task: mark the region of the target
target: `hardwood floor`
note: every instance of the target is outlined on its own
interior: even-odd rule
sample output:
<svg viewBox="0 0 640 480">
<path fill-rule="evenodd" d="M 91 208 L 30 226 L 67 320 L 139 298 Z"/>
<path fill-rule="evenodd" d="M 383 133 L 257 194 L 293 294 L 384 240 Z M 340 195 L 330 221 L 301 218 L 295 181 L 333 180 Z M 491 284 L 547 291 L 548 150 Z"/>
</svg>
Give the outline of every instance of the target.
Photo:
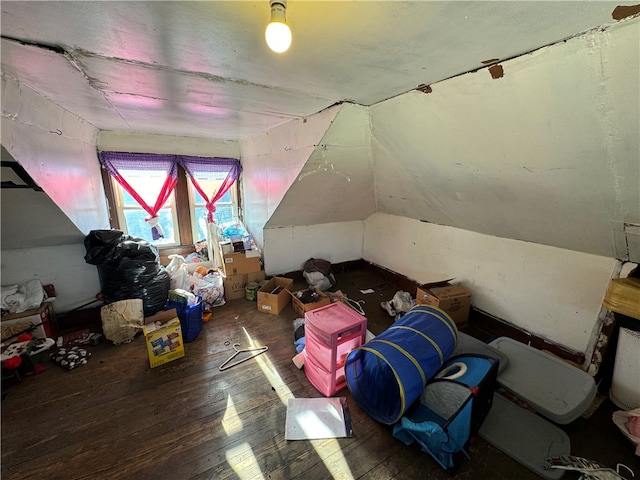
<svg viewBox="0 0 640 480">
<path fill-rule="evenodd" d="M 24 378 L 22 383 L 5 388 L 2 409 L 1 479 L 86 479 L 358 479 L 535 479 L 539 477 L 478 437 L 471 447 L 471 459 L 463 462 L 454 476 L 445 473 L 429 455 L 422 453 L 416 445 L 406 447 L 391 436 L 391 428 L 373 421 L 359 408 L 346 388 L 337 395 L 346 397 L 353 420 L 354 438 L 308 441 L 284 441 L 286 406 L 288 398 L 321 396 L 291 360 L 295 354 L 293 321 L 297 316 L 289 306 L 278 316 L 258 312 L 255 303 L 240 299 L 218 308 L 197 339 L 186 345 L 186 357 L 153 369 L 149 367 L 144 339 L 140 335 L 130 343 L 116 346 L 107 342 L 88 348 L 92 354 L 86 366 L 68 371 L 48 362 L 43 373 Z M 615 467 L 618 461 L 634 467 L 633 447 L 609 420 L 613 406 L 606 401 L 590 419 L 580 419 L 566 427 L 574 446 L 574 453 Z M 354 299 L 363 299 L 371 332 L 378 335 L 392 322 L 379 305 L 382 300 L 390 300 L 398 287 L 368 272 L 346 272 L 339 274 L 337 287 Z M 246 347 L 252 344 L 269 346 L 267 353 L 222 372 L 218 368 L 233 352 L 233 343 Z M 375 291 L 367 296 L 358 292 L 366 287 Z M 296 288 L 306 287 L 297 280 Z"/>
</svg>

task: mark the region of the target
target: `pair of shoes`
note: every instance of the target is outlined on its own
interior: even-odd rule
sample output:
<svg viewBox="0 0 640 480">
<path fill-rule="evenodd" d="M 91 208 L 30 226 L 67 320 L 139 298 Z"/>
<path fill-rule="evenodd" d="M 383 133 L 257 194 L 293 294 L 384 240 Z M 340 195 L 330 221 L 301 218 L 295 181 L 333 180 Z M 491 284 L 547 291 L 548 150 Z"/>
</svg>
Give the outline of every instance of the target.
<svg viewBox="0 0 640 480">
<path fill-rule="evenodd" d="M 380 307 L 384 310 L 390 315 L 388 316 L 394 317 L 396 316 L 396 312 L 393 306 L 390 302 L 381 302 Z"/>
</svg>

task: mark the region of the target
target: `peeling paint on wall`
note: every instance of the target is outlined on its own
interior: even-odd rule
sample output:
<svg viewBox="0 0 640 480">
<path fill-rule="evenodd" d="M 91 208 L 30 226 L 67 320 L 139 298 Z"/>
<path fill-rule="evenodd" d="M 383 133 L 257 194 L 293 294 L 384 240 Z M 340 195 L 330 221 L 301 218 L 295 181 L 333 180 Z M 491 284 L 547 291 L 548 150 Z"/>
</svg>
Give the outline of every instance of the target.
<svg viewBox="0 0 640 480">
<path fill-rule="evenodd" d="M 621 20 L 640 13 L 640 5 L 634 5 L 632 6 L 618 6 L 613 10 L 612 15 L 613 20 Z"/>
<path fill-rule="evenodd" d="M 492 58 L 494 59 L 485 60 L 481 62 L 481 63 L 486 65 L 498 62 L 500 60 L 497 58 Z"/>
<path fill-rule="evenodd" d="M 494 65 L 490 67 L 489 66 L 489 71 L 493 79 L 495 79 L 502 78 L 504 74 L 503 67 L 500 65 Z"/>
<path fill-rule="evenodd" d="M 430 93 L 432 93 L 432 89 L 430 85 L 422 84 L 415 89 L 421 92 L 429 94 Z"/>
</svg>

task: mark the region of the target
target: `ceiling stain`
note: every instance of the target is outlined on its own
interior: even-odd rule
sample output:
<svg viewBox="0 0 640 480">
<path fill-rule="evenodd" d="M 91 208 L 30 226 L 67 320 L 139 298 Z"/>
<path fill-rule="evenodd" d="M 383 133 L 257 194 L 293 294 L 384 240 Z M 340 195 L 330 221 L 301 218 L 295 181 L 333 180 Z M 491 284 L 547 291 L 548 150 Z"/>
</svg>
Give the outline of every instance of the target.
<svg viewBox="0 0 640 480">
<path fill-rule="evenodd" d="M 639 5 L 627 6 L 618 6 L 613 10 L 612 15 L 613 20 L 621 20 L 640 13 L 640 3 Z"/>
<path fill-rule="evenodd" d="M 490 72 L 493 79 L 497 79 L 502 78 L 504 74 L 503 67 L 500 65 L 494 65 L 490 67 L 489 68 L 489 72 Z"/>
</svg>

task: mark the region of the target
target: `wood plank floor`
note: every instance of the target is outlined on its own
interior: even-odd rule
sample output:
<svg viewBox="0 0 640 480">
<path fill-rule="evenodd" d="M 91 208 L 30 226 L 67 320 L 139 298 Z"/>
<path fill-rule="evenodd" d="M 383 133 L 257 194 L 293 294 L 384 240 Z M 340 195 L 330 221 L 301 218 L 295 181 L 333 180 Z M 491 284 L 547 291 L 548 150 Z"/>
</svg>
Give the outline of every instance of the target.
<svg viewBox="0 0 640 480">
<path fill-rule="evenodd" d="M 342 479 L 537 479 L 536 475 L 479 438 L 471 445 L 471 459 L 464 461 L 454 476 L 445 473 L 429 455 L 422 453 L 416 445 L 406 447 L 391 436 L 391 428 L 373 421 L 359 408 L 346 388 L 338 395 L 346 397 L 353 420 L 354 438 L 310 441 L 284 441 L 286 406 L 288 398 L 322 396 L 294 364 L 293 321 L 297 316 L 289 306 L 278 316 L 258 312 L 255 303 L 240 299 L 215 309 L 213 318 L 194 341 L 186 345 L 186 357 L 153 369 L 149 367 L 144 339 L 140 336 L 124 346 L 107 343 L 87 348 L 93 353 L 87 365 L 69 372 L 48 362 L 44 373 L 26 377 L 21 383 L 5 389 L 2 407 L 1 479 L 58 479 Z M 609 420 L 614 407 L 607 400 L 589 420 L 580 419 L 565 428 L 572 438 L 574 453 L 608 464 L 636 462 L 632 446 Z M 367 271 L 339 274 L 337 287 L 354 299 L 363 299 L 371 332 L 379 334 L 392 323 L 379 302 L 391 299 L 397 288 Z M 222 372 L 218 367 L 233 353 L 232 344 L 269 346 L 267 353 Z M 374 295 L 359 295 L 362 288 L 374 288 Z"/>
</svg>

